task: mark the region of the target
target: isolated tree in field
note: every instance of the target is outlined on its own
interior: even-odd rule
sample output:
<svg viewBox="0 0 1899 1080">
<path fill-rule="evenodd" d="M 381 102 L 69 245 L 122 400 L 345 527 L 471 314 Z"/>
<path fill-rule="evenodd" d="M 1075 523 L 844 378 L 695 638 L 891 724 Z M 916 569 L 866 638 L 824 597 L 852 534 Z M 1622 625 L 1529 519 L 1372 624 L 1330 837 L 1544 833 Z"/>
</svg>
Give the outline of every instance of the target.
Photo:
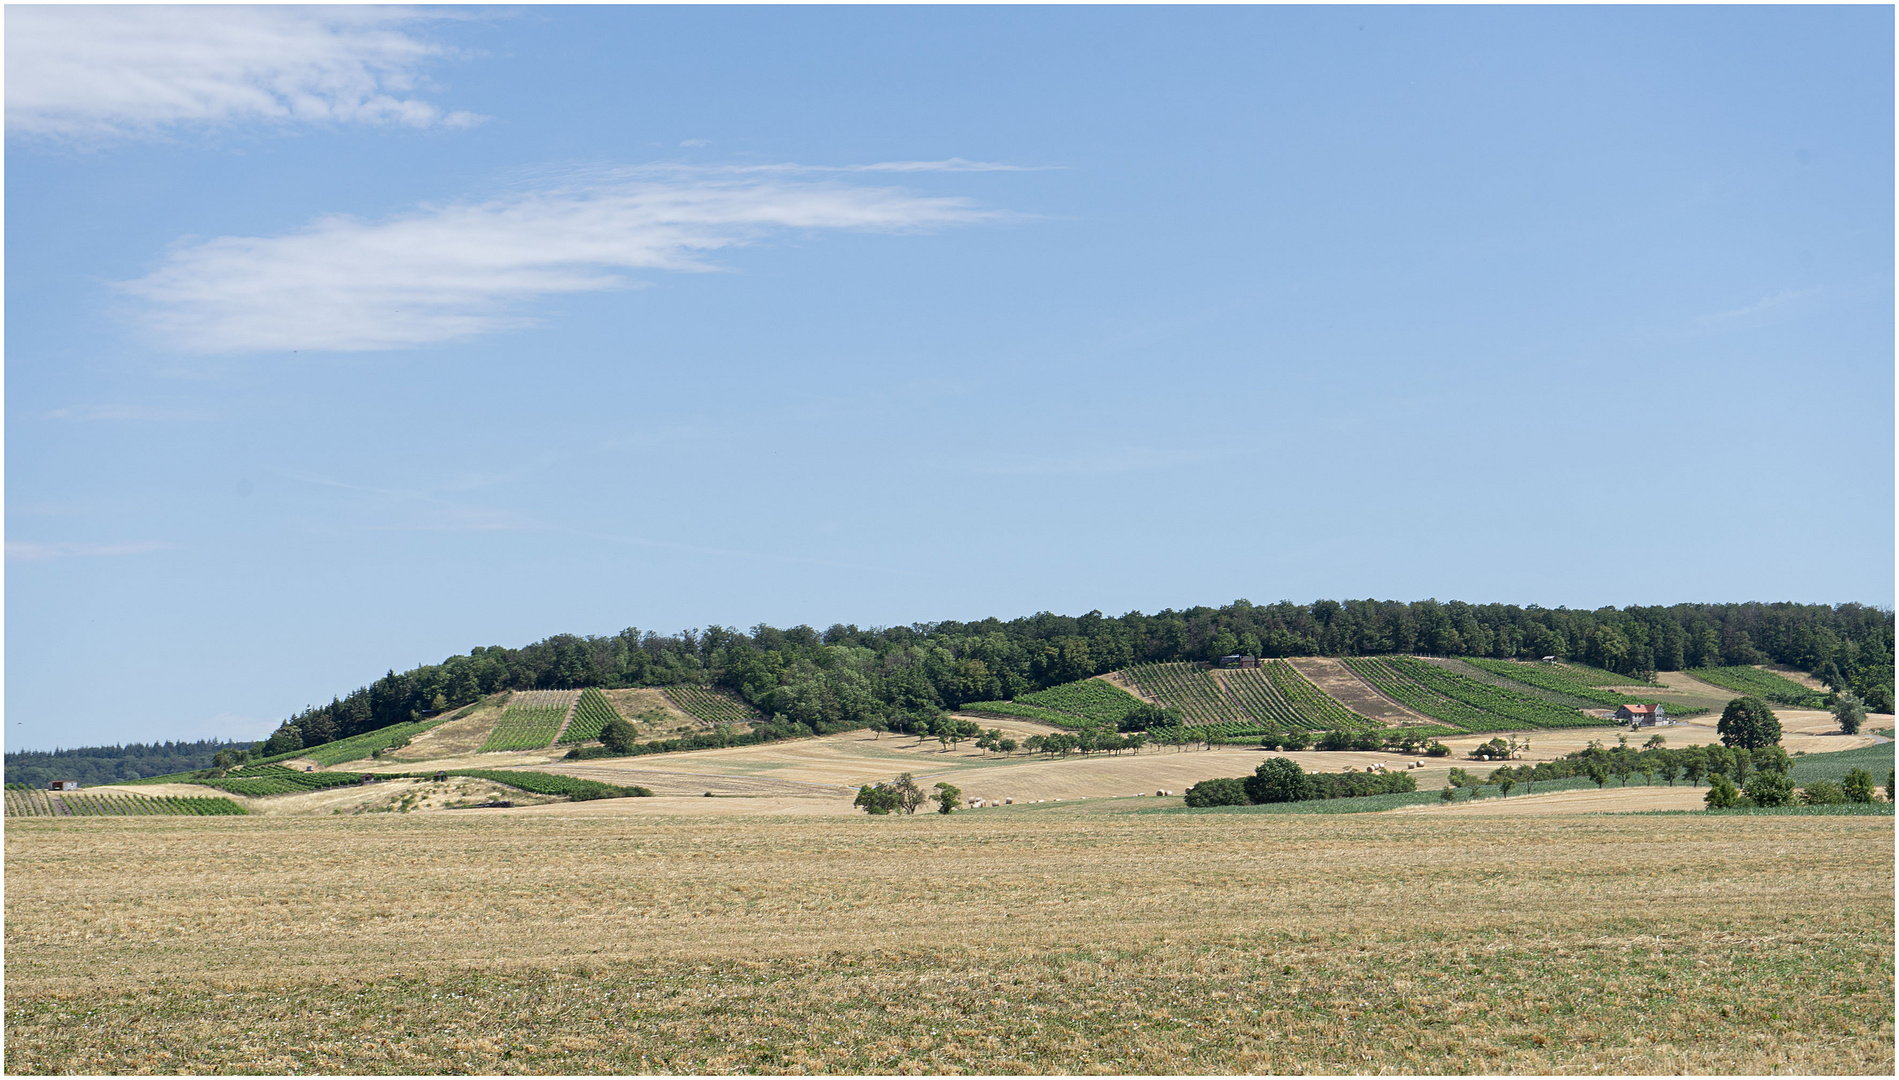
<svg viewBox="0 0 1899 1080">
<path fill-rule="evenodd" d="M 1454 801 L 1456 797 L 1456 788 L 1447 784 L 1440 792 L 1440 800 L 1446 802 Z"/>
<path fill-rule="evenodd" d="M 1513 778 L 1504 778 L 1499 781 L 1500 795 L 1506 798 L 1514 786 L 1516 782 Z"/>
<path fill-rule="evenodd" d="M 1764 701 L 1757 697 L 1745 696 L 1729 701 L 1716 726 L 1724 746 L 1749 750 L 1759 747 L 1779 744 L 1782 735 L 1780 723 Z"/>
<path fill-rule="evenodd" d="M 1855 803 L 1871 803 L 1873 799 L 1873 777 L 1867 770 L 1856 768 L 1849 771 L 1840 787 L 1846 800 Z"/>
<path fill-rule="evenodd" d="M 603 746 L 614 754 L 627 754 L 632 752 L 637 742 L 637 729 L 630 723 L 618 715 L 607 721 L 601 730 L 599 738 Z"/>
<path fill-rule="evenodd" d="M 1739 789 L 1724 774 L 1716 773 L 1711 778 L 1709 792 L 1703 797 L 1707 809 L 1714 810 L 1733 808 L 1739 797 Z"/>
<path fill-rule="evenodd" d="M 1589 778 L 1598 785 L 1599 789 L 1603 788 L 1610 774 L 1608 767 L 1599 759 L 1592 759 L 1587 764 L 1586 771 Z"/>
<path fill-rule="evenodd" d="M 1831 711 L 1839 723 L 1841 731 L 1848 735 L 1858 735 L 1865 718 L 1866 710 L 1864 702 L 1850 691 L 1843 691 L 1838 694 Z"/>
<path fill-rule="evenodd" d="M 901 798 L 894 788 L 887 784 L 880 783 L 875 785 L 864 785 L 860 790 L 854 802 L 854 806 L 864 809 L 868 814 L 881 816 L 890 814 L 901 808 Z"/>
<path fill-rule="evenodd" d="M 938 804 L 938 812 L 945 815 L 953 813 L 962 794 L 961 789 L 946 782 L 939 782 L 934 785 L 935 793 L 933 797 Z"/>
<path fill-rule="evenodd" d="M 1012 738 L 1005 737 L 998 740 L 996 746 L 1005 756 L 1013 753 L 1017 748 L 1017 742 Z"/>
<path fill-rule="evenodd" d="M 899 775 L 891 785 L 898 795 L 899 803 L 905 814 L 914 814 L 919 806 L 926 800 L 926 795 L 916 783 L 911 773 L 907 772 Z"/>
</svg>

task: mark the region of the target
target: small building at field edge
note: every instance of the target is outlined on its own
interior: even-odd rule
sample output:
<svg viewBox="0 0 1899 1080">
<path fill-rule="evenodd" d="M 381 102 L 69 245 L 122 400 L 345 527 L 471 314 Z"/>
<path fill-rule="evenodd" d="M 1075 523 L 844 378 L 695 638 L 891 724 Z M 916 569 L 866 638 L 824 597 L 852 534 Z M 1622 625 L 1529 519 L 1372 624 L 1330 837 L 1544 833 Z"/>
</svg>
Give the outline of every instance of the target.
<svg viewBox="0 0 1899 1080">
<path fill-rule="evenodd" d="M 1252 655 L 1236 654 L 1231 654 L 1222 657 L 1217 661 L 1217 666 L 1223 668 L 1257 668 L 1261 666 L 1258 658 Z"/>
<path fill-rule="evenodd" d="M 1619 706 L 1613 717 L 1619 720 L 1633 720 L 1638 728 L 1673 723 L 1667 719 L 1664 705 L 1658 704 L 1636 704 Z"/>
<path fill-rule="evenodd" d="M 71 780 L 60 780 L 47 783 L 47 790 L 54 791 L 76 791 L 80 789 L 80 782 Z"/>
</svg>

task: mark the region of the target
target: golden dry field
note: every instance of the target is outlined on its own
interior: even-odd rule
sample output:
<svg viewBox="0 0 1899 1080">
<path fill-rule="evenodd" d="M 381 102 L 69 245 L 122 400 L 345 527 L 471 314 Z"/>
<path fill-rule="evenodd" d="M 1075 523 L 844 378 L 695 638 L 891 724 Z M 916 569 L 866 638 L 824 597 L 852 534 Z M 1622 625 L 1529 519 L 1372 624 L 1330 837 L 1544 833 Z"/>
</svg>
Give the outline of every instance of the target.
<svg viewBox="0 0 1899 1080">
<path fill-rule="evenodd" d="M 1892 817 L 1393 814 L 1306 815 L 1180 810 L 1175 800 L 1140 799 L 1022 806 L 942 817 L 614 816 L 605 802 L 513 811 L 258 818 L 18 819 L 6 829 L 6 1071 L 11 1072 L 436 1072 L 1257 1073 L 1270 1072 L 1893 1073 L 1894 839 Z"/>
</svg>

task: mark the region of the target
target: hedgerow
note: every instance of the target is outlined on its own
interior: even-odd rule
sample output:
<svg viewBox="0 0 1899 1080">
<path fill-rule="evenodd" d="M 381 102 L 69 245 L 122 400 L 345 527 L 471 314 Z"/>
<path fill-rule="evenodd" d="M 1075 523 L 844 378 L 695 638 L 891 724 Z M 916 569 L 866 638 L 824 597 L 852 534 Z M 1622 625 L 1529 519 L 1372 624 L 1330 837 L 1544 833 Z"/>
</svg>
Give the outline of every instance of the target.
<svg viewBox="0 0 1899 1080">
<path fill-rule="evenodd" d="M 649 797 L 653 794 L 651 790 L 639 785 L 614 785 L 552 773 L 505 770 L 450 770 L 449 775 L 487 780 L 537 794 L 562 795 L 577 801 L 627 797 Z"/>
</svg>

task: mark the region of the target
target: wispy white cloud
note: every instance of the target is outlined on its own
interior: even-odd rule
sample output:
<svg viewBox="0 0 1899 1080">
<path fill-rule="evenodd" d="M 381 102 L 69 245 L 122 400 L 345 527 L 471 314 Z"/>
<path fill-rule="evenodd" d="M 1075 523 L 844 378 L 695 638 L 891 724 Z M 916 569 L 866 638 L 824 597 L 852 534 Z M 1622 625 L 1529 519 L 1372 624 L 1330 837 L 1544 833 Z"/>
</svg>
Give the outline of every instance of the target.
<svg viewBox="0 0 1899 1080">
<path fill-rule="evenodd" d="M 10 4 L 5 13 L 6 121 L 8 132 L 82 140 L 156 135 L 180 125 L 219 125 L 247 121 L 466 126 L 482 119 L 467 111 L 449 111 L 421 97 L 424 65 L 456 56 L 455 50 L 416 37 L 410 29 L 430 18 L 412 9 L 350 7 L 95 6 Z"/>
<path fill-rule="evenodd" d="M 138 541 L 98 544 L 62 542 L 8 541 L 5 546 L 8 559 L 27 561 L 40 561 L 61 558 L 132 555 L 170 549 L 176 545 L 154 541 Z"/>
<path fill-rule="evenodd" d="M 177 409 L 158 406 L 122 404 L 102 404 L 98 405 L 64 407 L 48 411 L 45 415 L 51 419 L 83 422 L 88 421 L 106 422 L 152 420 L 203 420 L 211 418 L 211 414 L 195 410 Z"/>
<path fill-rule="evenodd" d="M 1759 317 L 1791 313 L 1804 308 L 1823 291 L 1819 286 L 1780 291 L 1741 307 L 1700 317 L 1700 321 L 1709 324 L 1721 324 L 1747 320 Z"/>
<path fill-rule="evenodd" d="M 487 202 L 429 206 L 375 222 L 342 216 L 323 217 L 297 233 L 268 237 L 225 237 L 180 246 L 153 273 L 121 287 L 149 303 L 149 324 L 175 347 L 204 353 L 299 350 L 364 351 L 428 345 L 533 325 L 526 303 L 543 297 L 637 287 L 624 270 L 701 271 L 716 269 L 707 256 L 784 230 L 916 231 L 999 219 L 1006 215 L 977 207 L 970 200 L 794 175 L 761 177 L 723 168 L 669 166 L 574 175 Z"/>
</svg>

